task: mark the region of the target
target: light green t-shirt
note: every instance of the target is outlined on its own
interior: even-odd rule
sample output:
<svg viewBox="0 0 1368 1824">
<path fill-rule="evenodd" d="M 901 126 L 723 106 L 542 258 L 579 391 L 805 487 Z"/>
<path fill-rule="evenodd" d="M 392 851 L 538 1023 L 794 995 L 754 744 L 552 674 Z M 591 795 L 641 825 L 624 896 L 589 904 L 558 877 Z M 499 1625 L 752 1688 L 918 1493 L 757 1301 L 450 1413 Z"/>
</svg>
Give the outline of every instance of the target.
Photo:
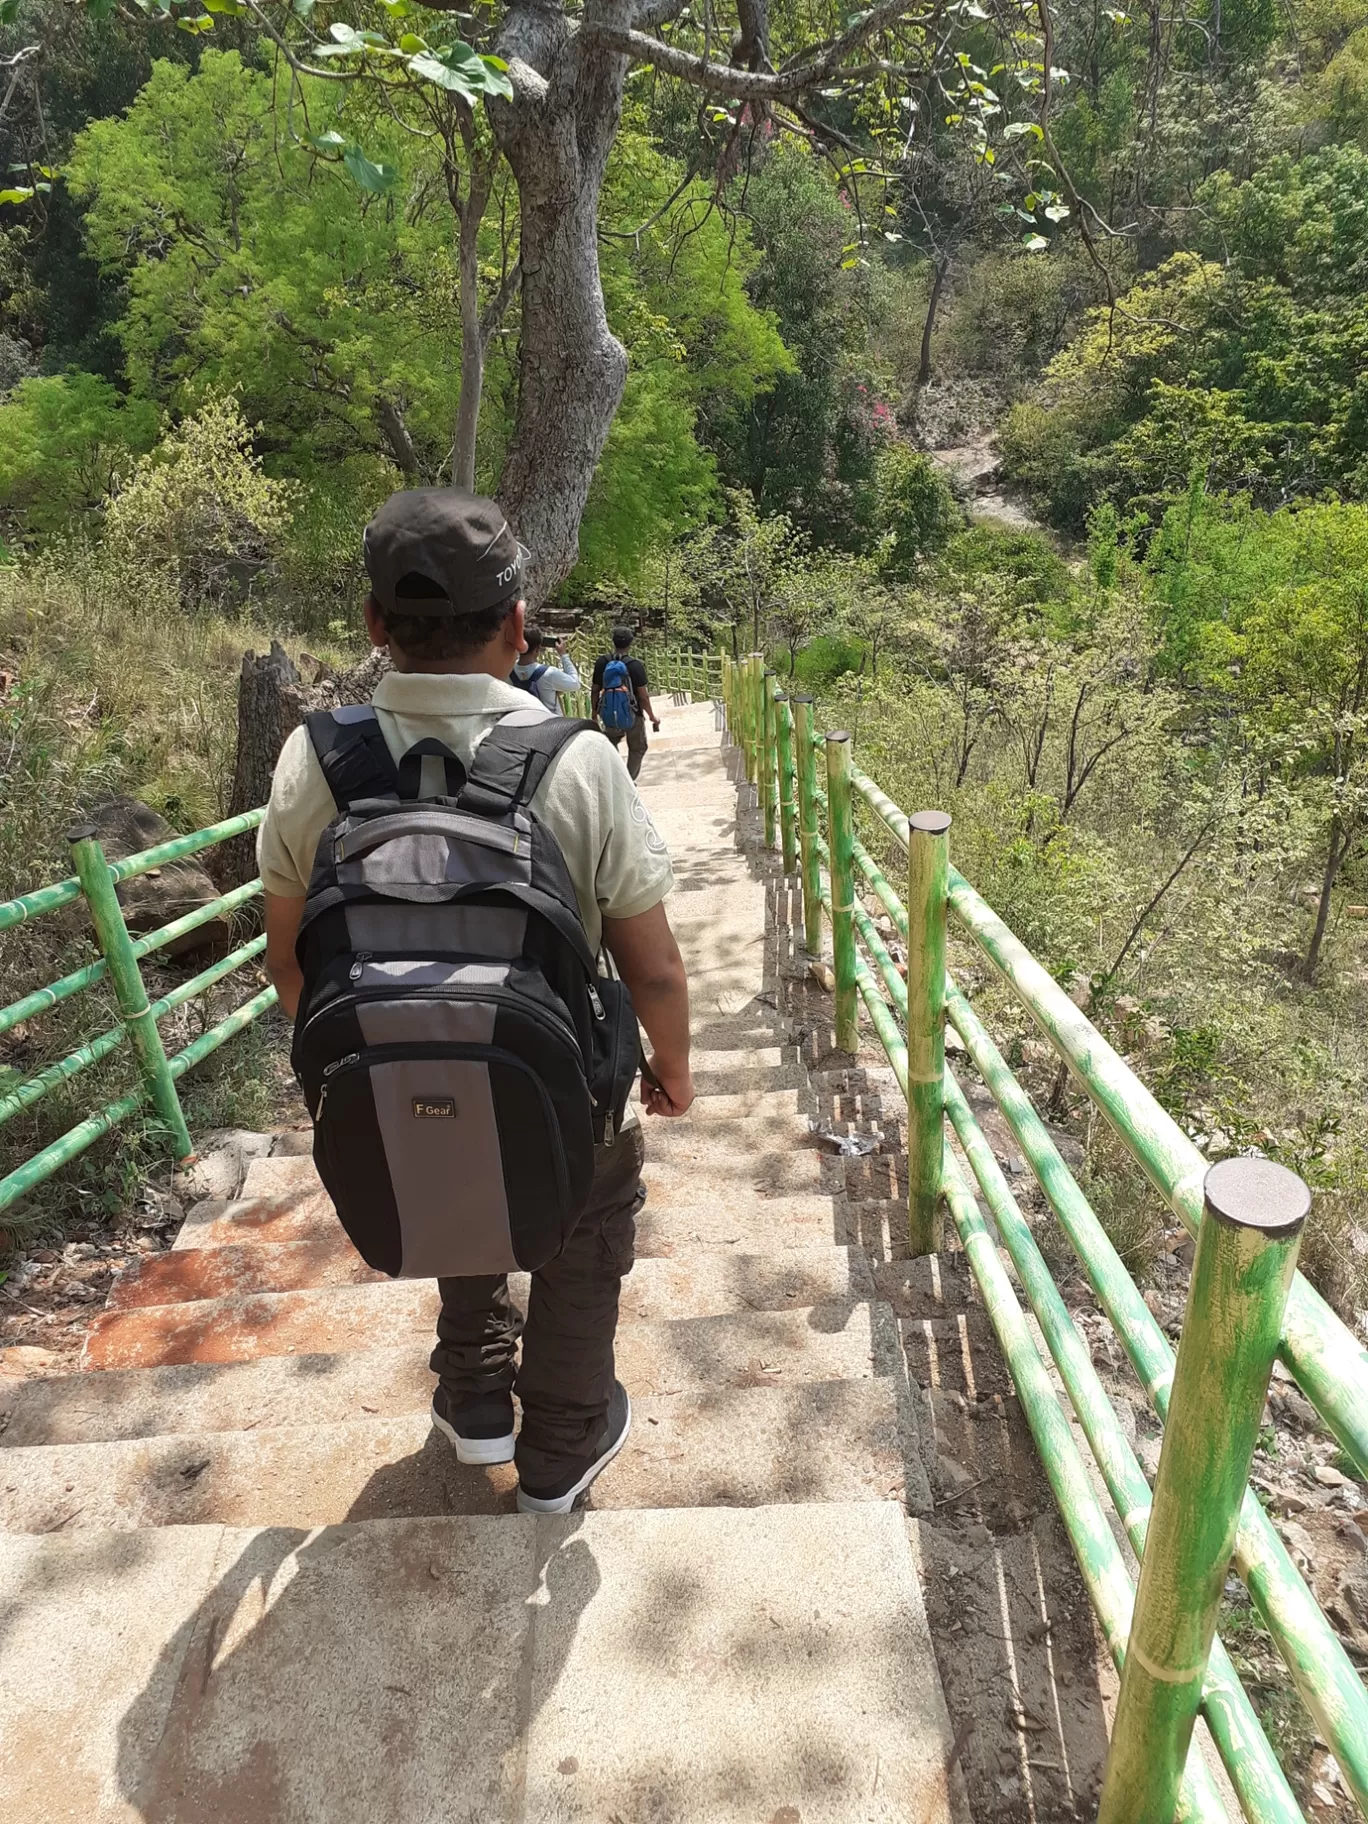
<svg viewBox="0 0 1368 1824">
<path fill-rule="evenodd" d="M 603 917 L 632 918 L 660 903 L 674 884 L 669 855 L 616 749 L 598 734 L 584 733 L 571 740 L 552 761 L 531 805 L 557 838 L 574 885 L 590 946 L 598 948 Z M 381 679 L 373 698 L 381 730 L 396 761 L 426 737 L 442 741 L 467 767 L 481 740 L 505 713 L 531 707 L 530 694 L 488 675 L 388 673 Z M 265 889 L 285 897 L 305 896 L 319 838 L 338 813 L 304 727 L 290 735 L 277 762 L 268 809 L 258 833 L 258 864 Z"/>
</svg>

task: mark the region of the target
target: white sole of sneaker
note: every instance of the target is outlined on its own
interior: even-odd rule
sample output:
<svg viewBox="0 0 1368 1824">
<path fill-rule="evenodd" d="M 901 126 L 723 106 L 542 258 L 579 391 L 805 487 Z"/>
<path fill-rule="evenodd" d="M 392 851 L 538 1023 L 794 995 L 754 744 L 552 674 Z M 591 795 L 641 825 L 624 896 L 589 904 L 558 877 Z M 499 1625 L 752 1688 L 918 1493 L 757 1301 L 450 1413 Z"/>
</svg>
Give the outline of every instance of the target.
<svg viewBox="0 0 1368 1824">
<path fill-rule="evenodd" d="M 548 1515 L 569 1513 L 578 1499 L 623 1448 L 631 1432 L 632 1422 L 631 1402 L 628 1397 L 627 1417 L 622 1433 L 607 1452 L 592 1465 L 569 1491 L 552 1499 L 540 1499 L 526 1494 L 520 1485 L 517 1494 L 517 1507 L 519 1512 Z"/>
<path fill-rule="evenodd" d="M 478 1466 L 492 1466 L 513 1461 L 515 1446 L 515 1436 L 513 1432 L 501 1437 L 476 1439 L 462 1437 L 449 1422 L 433 1410 L 431 1414 L 432 1423 L 452 1444 L 461 1463 Z"/>
</svg>

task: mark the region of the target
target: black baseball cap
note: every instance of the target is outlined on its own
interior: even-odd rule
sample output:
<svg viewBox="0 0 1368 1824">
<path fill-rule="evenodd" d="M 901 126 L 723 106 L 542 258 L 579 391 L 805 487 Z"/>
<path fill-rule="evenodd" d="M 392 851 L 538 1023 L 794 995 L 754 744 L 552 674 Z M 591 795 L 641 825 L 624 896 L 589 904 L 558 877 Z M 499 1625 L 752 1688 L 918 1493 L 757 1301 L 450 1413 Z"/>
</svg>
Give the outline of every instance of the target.
<svg viewBox="0 0 1368 1824">
<path fill-rule="evenodd" d="M 374 597 L 382 609 L 407 614 L 455 617 L 472 614 L 520 593 L 528 552 L 517 542 L 498 503 L 465 490 L 453 487 L 406 490 L 394 493 L 366 527 L 363 539 L 363 554 Z"/>
</svg>

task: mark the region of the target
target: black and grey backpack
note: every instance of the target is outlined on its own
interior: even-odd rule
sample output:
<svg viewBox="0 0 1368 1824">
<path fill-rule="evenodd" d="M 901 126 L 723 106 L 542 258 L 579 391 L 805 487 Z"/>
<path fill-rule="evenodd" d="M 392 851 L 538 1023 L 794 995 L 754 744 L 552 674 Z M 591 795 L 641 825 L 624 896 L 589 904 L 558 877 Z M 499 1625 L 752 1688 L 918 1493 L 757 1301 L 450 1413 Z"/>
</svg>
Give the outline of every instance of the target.
<svg viewBox="0 0 1368 1824">
<path fill-rule="evenodd" d="M 635 1017 L 625 985 L 599 975 L 563 856 L 551 830 L 527 807 L 552 758 L 566 742 L 595 728 L 530 706 L 506 715 L 480 744 L 469 771 L 435 739 L 422 742 L 395 765 L 371 707 L 309 715 L 308 732 L 340 814 L 319 841 L 297 947 L 304 982 L 291 1057 L 314 1120 L 314 1160 L 345 1229 L 366 1263 L 395 1277 L 466 1276 L 536 1268 L 560 1252 L 587 1202 L 595 1143 L 611 1143 L 620 1127 L 641 1050 Z M 427 768 L 445 769 L 444 796 L 418 798 Z"/>
</svg>

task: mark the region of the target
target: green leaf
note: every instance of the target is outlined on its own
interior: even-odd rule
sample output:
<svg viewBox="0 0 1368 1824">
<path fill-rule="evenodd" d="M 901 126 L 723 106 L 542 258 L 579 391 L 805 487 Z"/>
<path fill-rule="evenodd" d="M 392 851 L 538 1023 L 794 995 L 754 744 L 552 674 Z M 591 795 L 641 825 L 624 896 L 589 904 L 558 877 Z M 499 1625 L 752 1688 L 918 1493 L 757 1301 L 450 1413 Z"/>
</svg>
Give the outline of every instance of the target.
<svg viewBox="0 0 1368 1824">
<path fill-rule="evenodd" d="M 409 66 L 414 73 L 447 89 L 463 94 L 468 101 L 476 93 L 496 95 L 512 100 L 513 90 L 506 74 L 508 65 L 495 56 L 483 56 L 462 40 L 436 47 L 423 61 L 421 68 L 416 59 Z M 446 73 L 437 74 L 438 67 Z"/>
<path fill-rule="evenodd" d="M 453 69 L 438 57 L 429 52 L 414 56 L 410 60 L 408 66 L 411 73 L 451 92 L 459 94 L 468 101 L 474 100 L 478 90 L 463 70 Z"/>
<path fill-rule="evenodd" d="M 1046 208 L 1044 212 L 1048 220 L 1056 223 L 1065 220 L 1071 213 L 1069 206 L 1062 204 L 1055 204 Z"/>
<path fill-rule="evenodd" d="M 213 20 L 211 14 L 204 13 L 194 17 L 180 17 L 175 20 L 176 28 L 195 36 L 213 30 Z"/>
<path fill-rule="evenodd" d="M 429 47 L 426 40 L 418 34 L 410 32 L 402 35 L 399 41 L 399 49 L 410 56 L 427 51 Z"/>
<path fill-rule="evenodd" d="M 1043 137 L 1042 129 L 1036 122 L 1013 122 L 1004 128 L 1003 137 L 1007 139 L 1017 138 L 1029 134 L 1039 139 Z"/>
<path fill-rule="evenodd" d="M 0 0 L 0 25 L 10 25 L 14 23 L 18 16 L 20 0 Z"/>
<path fill-rule="evenodd" d="M 31 200 L 34 194 L 34 187 L 17 187 L 0 190 L 0 205 L 7 205 L 20 204 Z"/>
<path fill-rule="evenodd" d="M 1022 245 L 1027 252 L 1037 252 L 1046 250 L 1049 243 L 1045 237 L 1037 233 L 1030 235 L 1023 236 Z"/>
<path fill-rule="evenodd" d="M 369 30 L 358 31 L 343 22 L 334 22 L 329 28 L 330 35 L 336 44 L 321 46 L 316 55 L 333 55 L 364 51 L 368 49 L 391 50 L 390 42 L 383 34 Z"/>
<path fill-rule="evenodd" d="M 348 145 L 343 155 L 343 164 L 359 187 L 371 194 L 382 194 L 390 189 L 399 175 L 394 167 L 372 162 L 358 145 Z"/>
<path fill-rule="evenodd" d="M 301 18 L 306 19 L 310 17 L 314 8 L 315 0 L 292 0 L 294 13 Z"/>
<path fill-rule="evenodd" d="M 341 152 L 348 143 L 342 135 L 334 130 L 329 130 L 317 135 L 309 136 L 307 143 L 319 151 L 325 153 Z"/>
<path fill-rule="evenodd" d="M 239 0 L 203 0 L 204 9 L 211 14 L 233 16 L 239 16 L 246 13 L 249 9 Z"/>
<path fill-rule="evenodd" d="M 398 20 L 408 17 L 413 10 L 409 0 L 377 0 L 391 18 Z"/>
</svg>

